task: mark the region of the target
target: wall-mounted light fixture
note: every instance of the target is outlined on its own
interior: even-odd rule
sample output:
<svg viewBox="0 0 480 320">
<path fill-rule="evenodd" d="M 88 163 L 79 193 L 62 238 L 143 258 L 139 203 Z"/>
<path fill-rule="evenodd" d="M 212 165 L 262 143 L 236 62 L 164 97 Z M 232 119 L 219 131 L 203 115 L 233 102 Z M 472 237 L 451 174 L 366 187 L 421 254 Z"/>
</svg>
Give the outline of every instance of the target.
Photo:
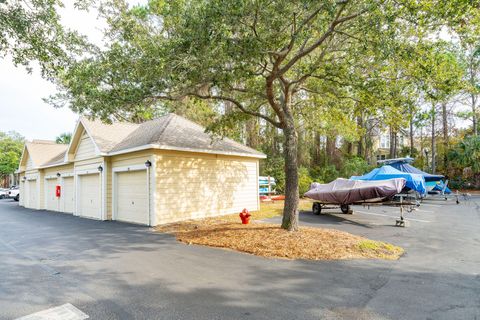
<svg viewBox="0 0 480 320">
<path fill-rule="evenodd" d="M 58 173 L 55 175 L 59 178 L 61 175 L 62 174 Z"/>
<path fill-rule="evenodd" d="M 101 172 L 103 171 L 103 167 L 101 165 L 98 167 L 98 171 Z"/>
<path fill-rule="evenodd" d="M 151 161 L 147 160 L 145 163 L 145 165 L 147 168 L 151 167 L 152 164 Z"/>
</svg>

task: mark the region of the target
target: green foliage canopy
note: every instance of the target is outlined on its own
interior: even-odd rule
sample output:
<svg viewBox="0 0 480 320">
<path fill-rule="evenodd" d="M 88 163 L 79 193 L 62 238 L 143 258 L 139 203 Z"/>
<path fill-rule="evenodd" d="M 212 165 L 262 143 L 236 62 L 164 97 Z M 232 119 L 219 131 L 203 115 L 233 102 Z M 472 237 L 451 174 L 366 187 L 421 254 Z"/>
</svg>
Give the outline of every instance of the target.
<svg viewBox="0 0 480 320">
<path fill-rule="evenodd" d="M 0 176 L 14 173 L 18 168 L 20 159 L 23 149 L 24 142 L 24 138 L 15 132 L 7 132 L 9 133 L 0 132 Z"/>
<path fill-rule="evenodd" d="M 70 144 L 72 136 L 72 133 L 63 133 L 56 137 L 55 142 L 58 144 Z"/>
<path fill-rule="evenodd" d="M 80 54 L 85 46 L 89 47 L 86 40 L 77 33 L 65 29 L 61 24 L 58 9 L 63 7 L 62 1 L 58 0 L 0 0 L 0 59 L 10 55 L 15 65 L 24 65 L 31 72 L 31 62 L 36 61 L 40 66 L 43 76 L 51 79 L 66 66 L 67 61 Z M 89 1 L 75 0 L 75 6 L 84 8 L 88 5 Z"/>
</svg>

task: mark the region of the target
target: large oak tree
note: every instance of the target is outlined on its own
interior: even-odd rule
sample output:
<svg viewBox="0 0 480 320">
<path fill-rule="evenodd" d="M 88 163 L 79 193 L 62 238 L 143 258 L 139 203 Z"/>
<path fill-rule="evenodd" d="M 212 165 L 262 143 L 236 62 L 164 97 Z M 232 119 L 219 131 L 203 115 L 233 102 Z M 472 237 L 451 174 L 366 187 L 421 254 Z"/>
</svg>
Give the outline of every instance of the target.
<svg viewBox="0 0 480 320">
<path fill-rule="evenodd" d="M 73 110 L 88 113 L 108 121 L 113 117 L 136 119 L 150 116 L 161 104 L 178 101 L 209 101 L 221 110 L 230 110 L 224 115 L 226 120 L 256 117 L 276 128 L 284 137 L 283 151 L 285 160 L 286 196 L 282 227 L 289 230 L 297 230 L 299 192 L 298 169 L 298 129 L 308 123 L 315 124 L 318 106 L 332 106 L 339 110 L 355 110 L 348 96 L 351 91 L 368 83 L 367 75 L 378 79 L 377 65 L 383 70 L 382 60 L 394 61 L 401 51 L 402 43 L 414 44 L 429 35 L 430 31 L 462 21 L 464 15 L 478 8 L 478 1 L 406 0 L 326 0 L 322 1 L 304 0 L 293 1 L 251 0 L 150 0 L 148 5 L 131 8 L 122 0 L 112 0 L 102 5 L 102 15 L 106 17 L 110 27 L 106 32 L 105 48 L 91 51 L 89 57 L 71 64 L 57 80 L 61 93 L 50 100 L 58 106 L 68 102 Z M 388 104 L 380 104 L 378 108 L 388 108 Z"/>
</svg>

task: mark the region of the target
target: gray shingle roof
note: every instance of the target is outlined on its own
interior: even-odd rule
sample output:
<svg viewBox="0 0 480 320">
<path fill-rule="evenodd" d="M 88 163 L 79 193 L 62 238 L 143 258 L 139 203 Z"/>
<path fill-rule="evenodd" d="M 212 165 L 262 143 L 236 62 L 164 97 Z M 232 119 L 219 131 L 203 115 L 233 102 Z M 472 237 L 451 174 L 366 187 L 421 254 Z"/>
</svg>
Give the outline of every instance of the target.
<svg viewBox="0 0 480 320">
<path fill-rule="evenodd" d="M 134 131 L 121 142 L 114 147 L 110 152 L 115 152 L 126 149 L 129 149 L 145 145 L 155 145 L 162 149 L 181 150 L 214 153 L 248 155 L 259 157 L 265 156 L 260 152 L 227 138 L 222 139 L 216 138 L 205 132 L 205 128 L 180 116 L 171 113 L 160 118 L 143 123 Z"/>
<path fill-rule="evenodd" d="M 102 153 L 120 153 L 125 150 L 142 147 L 150 146 L 161 149 L 224 154 L 247 156 L 265 158 L 264 154 L 246 146 L 227 138 L 222 139 L 214 138 L 205 132 L 205 128 L 180 116 L 171 113 L 162 117 L 139 124 L 124 123 L 120 122 L 111 124 L 105 124 L 99 121 L 92 121 L 85 119 L 81 120 L 99 148 Z"/>
<path fill-rule="evenodd" d="M 106 124 L 96 120 L 92 121 L 85 118 L 79 119 L 103 155 L 124 153 L 136 148 L 151 148 L 206 153 L 234 155 L 261 158 L 265 158 L 264 154 L 246 146 L 227 138 L 222 139 L 216 138 L 205 132 L 205 128 L 175 114 L 171 113 L 165 116 L 139 124 L 119 122 L 111 124 Z M 46 167 L 64 164 L 68 146 L 64 144 L 58 144 L 53 141 L 41 140 L 36 140 L 26 143 L 26 147 L 35 167 Z"/>
</svg>

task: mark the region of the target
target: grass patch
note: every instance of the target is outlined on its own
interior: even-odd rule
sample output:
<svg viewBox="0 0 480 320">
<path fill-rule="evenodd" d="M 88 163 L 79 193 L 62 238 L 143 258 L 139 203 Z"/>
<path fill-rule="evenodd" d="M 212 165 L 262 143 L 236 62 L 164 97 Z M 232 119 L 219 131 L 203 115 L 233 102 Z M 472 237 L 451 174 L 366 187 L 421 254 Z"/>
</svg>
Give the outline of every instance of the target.
<svg viewBox="0 0 480 320">
<path fill-rule="evenodd" d="M 359 250 L 361 250 L 366 256 L 379 257 L 384 259 L 388 259 L 394 256 L 400 256 L 405 252 L 401 247 L 395 246 L 391 244 L 379 241 L 369 240 L 363 240 L 357 244 Z"/>
<path fill-rule="evenodd" d="M 157 231 L 175 234 L 178 241 L 188 244 L 202 245 L 229 249 L 265 257 L 293 259 L 325 260 L 375 258 L 380 259 L 398 259 L 403 253 L 403 249 L 390 244 L 371 240 L 345 232 L 331 229 L 303 227 L 297 232 L 289 232 L 283 229 L 277 224 L 271 224 L 254 221 L 248 225 L 241 225 L 238 214 L 225 216 L 186 221 L 157 227 Z M 263 203 L 260 211 L 252 212 L 252 220 L 258 220 L 281 215 L 283 207 L 283 200 L 273 203 Z M 303 200 L 301 206 L 305 209 L 310 209 L 310 202 Z"/>
</svg>

